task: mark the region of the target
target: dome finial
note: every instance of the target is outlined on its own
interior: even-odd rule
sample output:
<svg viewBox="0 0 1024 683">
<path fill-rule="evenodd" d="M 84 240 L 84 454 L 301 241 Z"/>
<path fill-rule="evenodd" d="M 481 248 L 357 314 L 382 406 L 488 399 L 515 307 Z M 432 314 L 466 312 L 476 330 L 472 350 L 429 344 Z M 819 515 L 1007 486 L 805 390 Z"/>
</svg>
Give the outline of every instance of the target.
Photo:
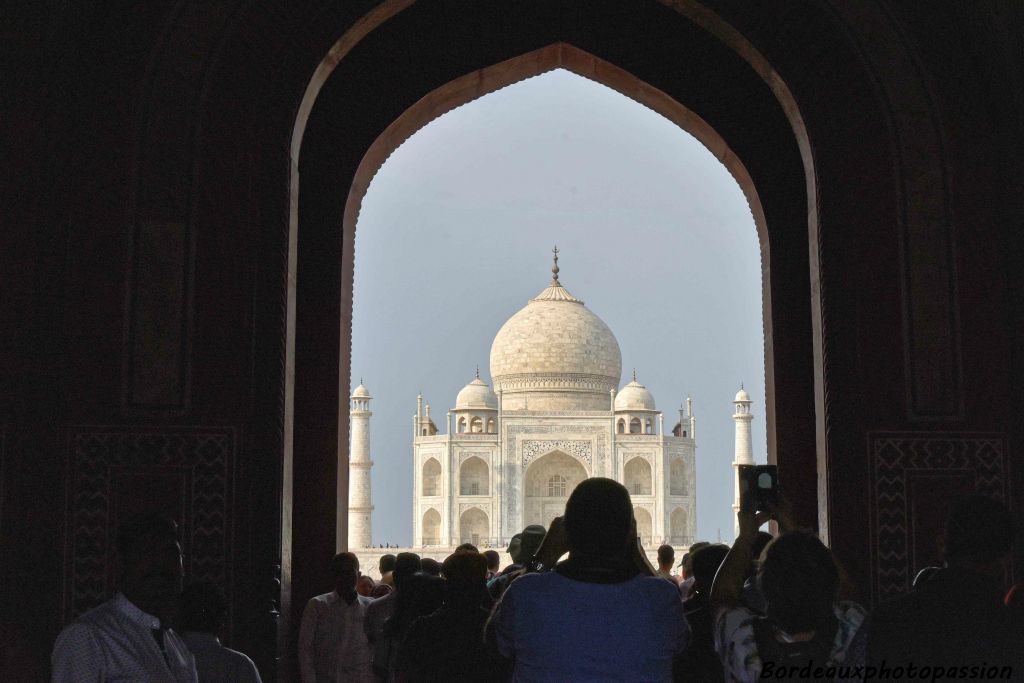
<svg viewBox="0 0 1024 683">
<path fill-rule="evenodd" d="M 556 244 L 552 250 L 553 254 L 553 265 L 551 270 L 553 275 L 552 282 L 552 286 L 559 286 L 560 284 L 558 278 L 559 269 L 558 264 L 558 255 L 559 251 Z"/>
<path fill-rule="evenodd" d="M 475 373 L 476 379 L 479 379 L 480 377 L 479 370 L 479 366 L 477 363 L 476 367 L 476 371 Z"/>
<path fill-rule="evenodd" d="M 636 370 L 637 369 L 633 368 L 632 377 L 633 382 L 636 382 L 637 380 L 636 374 Z"/>
</svg>

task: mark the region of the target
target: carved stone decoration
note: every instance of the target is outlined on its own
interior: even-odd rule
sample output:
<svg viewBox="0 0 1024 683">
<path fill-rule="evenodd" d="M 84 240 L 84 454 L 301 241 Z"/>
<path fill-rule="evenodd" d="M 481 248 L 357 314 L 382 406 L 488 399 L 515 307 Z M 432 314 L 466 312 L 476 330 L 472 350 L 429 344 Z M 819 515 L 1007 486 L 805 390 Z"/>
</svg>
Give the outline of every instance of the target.
<svg viewBox="0 0 1024 683">
<path fill-rule="evenodd" d="M 472 457 L 477 457 L 484 461 L 485 463 L 490 464 L 491 453 L 488 451 L 464 451 L 459 453 L 459 461 L 460 465 L 468 459 Z"/>
<path fill-rule="evenodd" d="M 485 514 L 490 519 L 490 503 L 479 503 L 475 502 L 473 503 L 459 503 L 458 510 L 459 517 L 468 510 L 474 508 L 479 510 Z"/>
<path fill-rule="evenodd" d="M 69 522 L 65 545 L 67 567 L 64 613 L 65 622 L 107 599 L 113 587 L 108 569 L 115 554 L 114 539 L 118 525 L 130 514 L 153 508 L 173 516 L 180 525 L 179 535 L 185 559 L 185 572 L 188 577 L 213 581 L 231 595 L 232 537 L 229 513 L 231 509 L 236 445 L 235 429 L 228 427 L 192 427 L 148 429 L 93 426 L 72 427 L 69 434 L 67 494 Z"/>
<path fill-rule="evenodd" d="M 640 458 L 647 461 L 653 468 L 654 464 L 654 453 L 646 451 L 641 452 L 637 452 L 629 450 L 622 450 L 621 455 L 623 464 L 628 463 L 631 459 Z"/>
<path fill-rule="evenodd" d="M 522 466 L 524 471 L 535 457 L 557 450 L 564 452 L 585 463 L 589 472 L 592 466 L 591 447 L 591 441 L 587 440 L 522 440 Z"/>
<path fill-rule="evenodd" d="M 608 418 L 608 411 L 583 410 L 502 410 L 503 417 L 591 417 Z"/>
<path fill-rule="evenodd" d="M 944 492 L 959 489 L 970 490 L 1005 501 L 1009 499 L 1008 461 L 1005 434 L 950 434 L 913 432 L 893 433 L 875 432 L 868 435 L 870 470 L 871 555 L 874 580 L 872 594 L 875 602 L 909 592 L 915 569 L 915 543 L 914 512 L 922 501 L 914 499 L 930 496 L 945 496 Z"/>
<path fill-rule="evenodd" d="M 505 451 L 506 460 L 511 460 L 515 458 L 518 434 L 554 434 L 558 435 L 569 434 L 576 434 L 592 436 L 595 445 L 593 454 L 594 462 L 599 466 L 606 462 L 606 455 L 610 426 L 568 424 L 562 425 L 533 425 L 513 424 L 504 426 L 507 445 Z M 504 486 L 506 491 L 520 491 L 521 484 L 519 476 L 523 469 L 510 461 L 503 470 Z M 514 520 L 518 518 L 518 507 L 521 503 L 520 496 L 508 494 L 505 498 L 505 520 Z M 510 534 L 518 531 L 506 527 L 505 531 Z M 587 468 L 591 473 L 595 469 Z"/>
</svg>

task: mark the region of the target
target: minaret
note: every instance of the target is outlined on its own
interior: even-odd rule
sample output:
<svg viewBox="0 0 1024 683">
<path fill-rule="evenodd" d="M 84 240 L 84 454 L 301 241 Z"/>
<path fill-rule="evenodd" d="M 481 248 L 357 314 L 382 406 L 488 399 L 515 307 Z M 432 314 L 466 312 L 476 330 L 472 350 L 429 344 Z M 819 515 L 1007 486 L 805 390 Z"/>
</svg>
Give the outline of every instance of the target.
<svg viewBox="0 0 1024 683">
<path fill-rule="evenodd" d="M 733 418 L 735 425 L 735 448 L 733 465 L 734 471 L 735 494 L 733 507 L 734 515 L 738 512 L 740 503 L 740 489 L 738 471 L 738 465 L 750 465 L 754 464 L 752 452 L 751 423 L 753 416 L 750 412 L 751 399 L 741 383 L 741 389 L 736 395 L 734 401 L 735 408 Z M 735 536 L 739 536 L 739 527 L 738 520 L 735 520 Z"/>
<path fill-rule="evenodd" d="M 371 473 L 369 420 L 372 414 L 369 405 L 371 397 L 361 380 L 360 384 L 353 392 L 351 399 L 351 440 L 349 466 L 349 497 L 348 538 L 349 548 L 354 550 L 369 547 L 372 541 L 371 515 L 373 508 L 371 501 Z"/>
</svg>

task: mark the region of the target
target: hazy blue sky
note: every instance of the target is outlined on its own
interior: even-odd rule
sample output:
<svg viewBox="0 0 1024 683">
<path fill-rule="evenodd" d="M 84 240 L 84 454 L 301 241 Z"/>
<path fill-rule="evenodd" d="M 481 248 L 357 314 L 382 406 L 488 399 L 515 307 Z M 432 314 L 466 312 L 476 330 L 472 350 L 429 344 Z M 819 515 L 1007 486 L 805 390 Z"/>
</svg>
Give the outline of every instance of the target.
<svg viewBox="0 0 1024 683">
<path fill-rule="evenodd" d="M 743 381 L 754 402 L 754 458 L 765 461 L 764 366 L 759 243 L 746 199 L 728 172 L 698 141 L 656 113 L 603 86 L 560 69 L 516 84 L 447 113 L 415 134 L 386 161 L 370 185 L 357 222 L 353 333 L 353 387 L 362 376 L 373 397 L 371 435 L 374 543 L 412 543 L 412 425 L 417 392 L 422 391 L 441 430 L 458 391 L 473 378 L 477 364 L 488 384 L 490 344 L 501 325 L 549 283 L 552 244 L 560 248 L 560 282 L 608 324 L 622 347 L 623 385 L 636 367 L 638 379 L 651 390 L 670 430 L 687 395 L 692 395 L 697 422 L 697 532 L 700 539 L 732 541 L 733 396 Z"/>
</svg>

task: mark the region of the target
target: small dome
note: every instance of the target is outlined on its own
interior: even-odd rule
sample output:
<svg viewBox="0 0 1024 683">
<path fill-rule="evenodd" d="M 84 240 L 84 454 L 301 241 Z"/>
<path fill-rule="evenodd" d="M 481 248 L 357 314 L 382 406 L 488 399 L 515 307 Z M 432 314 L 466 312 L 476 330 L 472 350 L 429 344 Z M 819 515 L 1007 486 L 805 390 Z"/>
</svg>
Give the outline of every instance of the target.
<svg viewBox="0 0 1024 683">
<path fill-rule="evenodd" d="M 733 402 L 751 402 L 750 395 L 741 387 L 740 391 L 736 395 Z"/>
<path fill-rule="evenodd" d="M 616 395 L 614 405 L 616 411 L 646 410 L 652 411 L 656 410 L 654 398 L 650 391 L 643 385 L 638 383 L 635 379 L 628 384 Z"/>
<path fill-rule="evenodd" d="M 490 387 L 477 376 L 473 381 L 466 385 L 457 395 L 455 410 L 468 409 L 498 410 L 498 400 L 496 395 Z"/>
<path fill-rule="evenodd" d="M 352 394 L 352 398 L 371 398 L 370 394 L 365 386 L 361 382 L 360 385 L 354 390 Z"/>
</svg>

